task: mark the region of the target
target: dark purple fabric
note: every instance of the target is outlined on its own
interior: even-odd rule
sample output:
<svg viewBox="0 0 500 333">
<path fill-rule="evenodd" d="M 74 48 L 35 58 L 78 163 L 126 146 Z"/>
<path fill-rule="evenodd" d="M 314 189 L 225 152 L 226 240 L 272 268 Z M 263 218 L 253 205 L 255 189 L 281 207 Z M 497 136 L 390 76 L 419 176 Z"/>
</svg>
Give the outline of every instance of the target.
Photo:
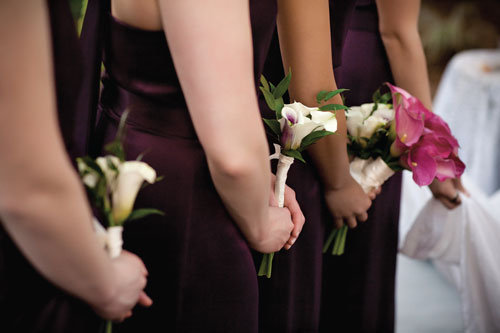
<svg viewBox="0 0 500 333">
<path fill-rule="evenodd" d="M 0 322 L 2 332 L 45 333 L 81 332 L 85 333 L 98 332 L 103 323 L 91 309 L 81 301 L 65 293 L 42 277 L 21 253 L 4 228 L 0 224 Z M 57 105 L 59 121 L 66 148 L 71 151 L 73 145 L 71 134 L 75 127 L 75 103 L 81 84 L 82 64 L 79 44 L 74 22 L 70 12 L 69 5 L 66 0 L 47 0 L 49 10 L 53 50 Z"/>
<path fill-rule="evenodd" d="M 341 256 L 324 255 L 323 270 L 323 287 L 321 313 L 321 332 L 394 332 L 395 278 L 401 186 L 401 174 L 397 173 L 384 184 L 381 193 L 374 201 L 368 213 L 369 219 L 355 229 L 348 232 L 345 253 Z M 352 89 L 345 94 L 346 105 L 358 105 L 369 102 L 374 91 L 387 81 L 393 81 L 385 50 L 378 31 L 378 18 L 374 1 L 362 1 L 357 6 L 351 21 L 343 49 L 342 65 L 335 72 L 337 82 L 339 87 Z"/>
<path fill-rule="evenodd" d="M 103 85 L 99 107 L 100 115 L 96 131 L 96 140 L 99 150 L 115 136 L 119 117 L 126 109 L 130 110 L 125 143 L 128 158 L 132 159 L 145 152 L 144 159 L 165 179 L 144 189 L 138 196 L 136 207 L 153 207 L 163 211 L 166 216 L 152 216 L 126 224 L 124 229 L 124 247 L 140 256 L 148 268 L 149 274 L 146 290 L 155 303 L 148 309 L 137 307 L 132 317 L 114 328 L 114 332 L 167 332 L 171 331 L 190 332 L 256 332 L 258 328 L 258 292 L 257 277 L 251 253 L 247 243 L 226 210 L 212 183 L 204 152 L 194 130 L 163 32 L 146 31 L 131 27 L 109 16 L 104 58 L 106 71 L 102 81 Z M 260 76 L 265 54 L 275 25 L 276 5 L 274 1 L 256 1 L 250 1 L 253 28 L 256 79 Z"/>
</svg>

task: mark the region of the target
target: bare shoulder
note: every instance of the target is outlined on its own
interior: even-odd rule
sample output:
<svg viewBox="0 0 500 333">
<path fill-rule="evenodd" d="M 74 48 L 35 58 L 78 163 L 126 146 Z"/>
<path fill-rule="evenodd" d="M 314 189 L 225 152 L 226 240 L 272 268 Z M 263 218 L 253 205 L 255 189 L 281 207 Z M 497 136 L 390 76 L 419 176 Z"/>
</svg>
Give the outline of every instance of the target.
<svg viewBox="0 0 500 333">
<path fill-rule="evenodd" d="M 146 30 L 162 30 L 162 25 L 159 7 L 157 0 L 112 0 L 112 15 L 121 21 L 135 27 Z"/>
</svg>

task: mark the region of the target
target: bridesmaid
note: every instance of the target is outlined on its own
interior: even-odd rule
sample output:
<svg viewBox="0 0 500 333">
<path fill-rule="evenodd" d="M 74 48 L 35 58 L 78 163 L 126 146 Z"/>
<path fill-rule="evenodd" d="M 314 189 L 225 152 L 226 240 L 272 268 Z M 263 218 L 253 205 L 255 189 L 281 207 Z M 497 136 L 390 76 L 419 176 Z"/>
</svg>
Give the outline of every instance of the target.
<svg viewBox="0 0 500 333">
<path fill-rule="evenodd" d="M 301 236 L 289 252 L 276 254 L 274 261 L 272 278 L 268 280 L 264 278 L 259 279 L 260 299 L 260 327 L 262 332 L 315 332 L 319 329 L 322 270 L 322 246 L 324 239 L 324 221 L 330 219 L 327 209 L 333 214 L 335 221 L 352 225 L 367 218 L 366 211 L 370 205 L 370 200 L 349 174 L 346 147 L 344 112 L 336 112 L 339 123 L 338 134 L 324 138 L 308 150 L 306 157 L 307 165 L 296 161 L 290 170 L 287 182 L 296 191 L 297 199 L 303 210 L 306 220 Z M 337 88 L 332 69 L 331 37 L 328 1 L 278 1 L 278 24 L 279 40 L 275 33 L 263 74 L 273 82 L 278 82 L 283 76 L 283 68 L 291 67 L 293 73 L 292 84 L 290 88 L 290 100 L 298 100 L 309 106 L 316 106 L 315 95 L 321 90 L 332 90 Z M 344 8 L 335 15 L 341 18 L 346 17 L 354 7 L 354 3 L 346 2 Z M 271 115 L 261 95 L 261 111 L 268 119 Z M 334 51 L 342 34 L 333 34 L 335 36 Z M 334 102 L 341 104 L 342 100 L 338 96 Z M 328 203 L 325 209 L 323 202 Z"/>
<path fill-rule="evenodd" d="M 123 320 L 140 297 L 146 281 L 144 264 L 135 256 L 127 252 L 112 262 L 98 244 L 91 226 L 91 212 L 87 204 L 84 191 L 64 149 L 63 140 L 69 144 L 68 131 L 60 131 L 57 125 L 58 119 L 63 126 L 71 125 L 75 99 L 80 85 L 80 75 L 78 41 L 67 1 L 28 1 L 2 0 L 0 4 L 0 41 L 2 48 L 0 55 L 0 199 L 0 305 L 1 331 L 6 332 L 97 332 L 101 321 L 93 311 L 108 319 Z M 147 297 L 143 294 L 143 304 Z"/>
<path fill-rule="evenodd" d="M 288 209 L 270 206 L 272 179 L 265 135 L 258 110 L 252 54 L 252 34 L 248 1 L 218 0 L 209 2 L 156 0 L 140 1 L 112 0 L 111 11 L 105 11 L 103 30 L 97 33 L 104 38 L 104 59 L 105 71 L 99 105 L 100 113 L 95 144 L 96 151 L 102 154 L 102 147 L 115 136 L 118 118 L 126 109 L 130 110 L 125 146 L 129 159 L 145 152 L 144 160 L 166 178 L 153 187 L 146 188 L 136 202 L 138 206 L 155 207 L 165 212 L 165 216 L 150 216 L 138 222 L 130 222 L 124 229 L 124 245 L 143 259 L 149 271 L 147 290 L 154 300 L 151 309 L 134 309 L 134 316 L 115 328 L 116 332 L 166 331 L 255 332 L 258 327 L 258 306 L 257 276 L 251 256 L 250 247 L 262 252 L 272 252 L 291 245 L 303 221 L 303 216 L 289 189 L 286 194 Z M 261 26 L 256 38 L 264 40 L 268 26 L 274 25 L 273 5 L 266 0 L 260 3 L 262 9 L 269 10 L 258 17 Z"/>
<path fill-rule="evenodd" d="M 401 189 L 401 173 L 397 173 L 383 185 L 381 193 L 373 202 L 367 223 L 349 231 L 344 255 L 337 257 L 326 254 L 324 258 L 322 314 L 321 319 L 321 331 L 386 332 L 394 332 L 394 312 L 396 260 L 398 247 L 398 227 Z M 431 108 L 431 99 L 425 58 L 417 29 L 420 0 L 414 0 L 402 2 L 397 0 L 357 0 L 354 12 L 349 20 L 344 42 L 340 48 L 342 58 L 337 63 L 335 74 L 340 86 L 352 89 L 345 95 L 346 105 L 358 105 L 371 102 L 372 93 L 386 82 L 394 83 L 407 90 L 421 100 L 427 108 Z M 442 183 L 435 181 L 430 187 L 434 195 L 450 208 L 457 206 L 461 202 L 452 200 L 461 186 L 457 180 L 449 180 Z M 332 20 L 337 20 L 335 13 L 338 7 L 343 7 L 343 1 L 331 0 Z"/>
</svg>

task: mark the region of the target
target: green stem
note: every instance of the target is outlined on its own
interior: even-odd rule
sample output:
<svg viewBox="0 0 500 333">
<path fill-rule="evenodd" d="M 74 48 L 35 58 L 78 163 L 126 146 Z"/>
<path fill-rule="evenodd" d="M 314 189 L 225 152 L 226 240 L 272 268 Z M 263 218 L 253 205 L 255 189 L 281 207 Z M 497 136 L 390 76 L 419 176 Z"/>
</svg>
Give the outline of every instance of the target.
<svg viewBox="0 0 500 333">
<path fill-rule="evenodd" d="M 258 276 L 265 276 L 268 278 L 272 277 L 271 276 L 272 268 L 272 263 L 274 255 L 274 252 L 269 254 L 264 254 L 261 263 L 260 268 L 259 266 Z"/>
<path fill-rule="evenodd" d="M 326 253 L 331 245 L 339 229 L 333 228 L 326 241 L 323 247 L 323 253 Z"/>
<path fill-rule="evenodd" d="M 332 255 L 341 255 L 344 253 L 345 243 L 348 227 L 345 225 L 340 228 L 338 233 L 337 234 L 335 239 L 335 243 L 332 251 Z"/>
<path fill-rule="evenodd" d="M 106 324 L 105 333 L 112 333 L 112 329 L 113 325 L 112 327 L 113 324 L 111 320 L 107 320 L 109 321 L 106 321 Z"/>
</svg>

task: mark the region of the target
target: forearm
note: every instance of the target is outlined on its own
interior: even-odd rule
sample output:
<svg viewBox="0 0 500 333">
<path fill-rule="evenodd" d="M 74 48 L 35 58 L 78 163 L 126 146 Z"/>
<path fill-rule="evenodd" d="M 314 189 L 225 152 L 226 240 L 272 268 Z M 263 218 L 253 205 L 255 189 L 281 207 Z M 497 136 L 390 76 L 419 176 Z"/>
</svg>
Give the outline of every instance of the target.
<svg viewBox="0 0 500 333">
<path fill-rule="evenodd" d="M 49 25 L 45 1 L 27 1 L 5 0 L 0 2 L 0 39 L 2 46 L 0 65 L 0 179 L 0 216 L 3 224 L 25 256 L 42 274 L 57 285 L 93 304 L 100 304 L 107 301 L 113 289 L 111 270 L 107 267 L 109 260 L 103 250 L 97 246 L 90 222 L 90 211 L 82 188 L 65 154 L 56 119 L 52 62 L 51 61 Z"/>
<path fill-rule="evenodd" d="M 337 89 L 333 71 L 331 48 L 330 23 L 328 1 L 320 0 L 311 1 L 297 0 L 279 0 L 278 29 L 285 70 L 292 69 L 292 80 L 289 91 L 291 100 L 296 100 L 310 107 L 317 105 L 315 97 L 320 90 L 333 90 Z M 346 128 L 344 111 L 336 111 L 338 126 L 336 134 L 324 137 L 308 149 L 325 187 L 330 188 L 336 188 L 342 185 L 348 174 L 348 159 L 346 147 Z M 342 99 L 337 95 L 327 103 L 342 104 Z M 305 22 L 314 22 L 314 24 L 296 24 L 300 21 Z"/>
<path fill-rule="evenodd" d="M 432 105 L 426 61 L 418 29 L 418 19 L 420 7 L 420 0 L 408 0 L 404 1 L 396 0 L 377 0 L 377 7 L 379 18 L 379 29 L 382 39 L 389 61 L 392 73 L 396 84 L 420 99 L 427 108 L 431 109 Z"/>
<path fill-rule="evenodd" d="M 49 177 L 38 182 L 27 177 L 30 184 L 23 189 L 11 194 L 10 203 L 3 205 L 0 214 L 2 222 L 6 229 L 25 256 L 42 275 L 59 287 L 95 306 L 105 306 L 114 296 L 114 284 L 110 262 L 102 248 L 98 243 L 91 226 L 91 213 L 82 190 L 78 190 L 79 186 L 76 179 L 70 182 L 63 180 Z M 17 182 L 19 187 L 23 187 L 22 182 Z"/>
<path fill-rule="evenodd" d="M 160 5 L 163 24 L 176 69 L 195 129 L 206 154 L 214 183 L 229 212 L 250 242 L 258 238 L 267 220 L 270 177 L 269 154 L 261 118 L 258 107 L 254 80 L 249 5 L 246 1 L 223 0 L 207 3 L 191 0 L 179 2 L 161 0 Z"/>
<path fill-rule="evenodd" d="M 429 81 L 425 56 L 418 31 L 416 29 L 413 31 L 402 32 L 391 34 L 385 34 L 381 36 L 386 50 L 394 80 L 396 84 L 409 92 L 413 95 L 420 99 L 427 108 L 432 109 Z"/>
</svg>

